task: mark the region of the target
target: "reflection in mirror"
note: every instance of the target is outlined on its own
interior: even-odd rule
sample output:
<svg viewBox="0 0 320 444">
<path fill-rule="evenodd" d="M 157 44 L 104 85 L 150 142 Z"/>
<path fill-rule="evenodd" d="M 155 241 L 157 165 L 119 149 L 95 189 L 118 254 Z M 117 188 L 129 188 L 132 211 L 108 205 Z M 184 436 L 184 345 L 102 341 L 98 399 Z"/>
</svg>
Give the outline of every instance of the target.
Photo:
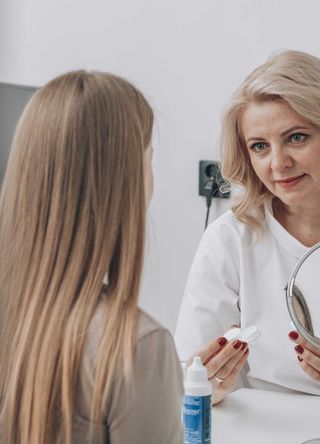
<svg viewBox="0 0 320 444">
<path fill-rule="evenodd" d="M 313 247 L 300 259 L 292 273 L 286 289 L 288 309 L 292 320 L 300 334 L 313 345 L 320 348 L 320 277 L 319 273 L 320 269 L 320 242 Z"/>
<path fill-rule="evenodd" d="M 293 307 L 295 311 L 298 320 L 300 324 L 314 335 L 314 331 L 311 317 L 309 309 L 302 292 L 301 292 L 297 286 L 298 285 L 293 285 Z"/>
</svg>

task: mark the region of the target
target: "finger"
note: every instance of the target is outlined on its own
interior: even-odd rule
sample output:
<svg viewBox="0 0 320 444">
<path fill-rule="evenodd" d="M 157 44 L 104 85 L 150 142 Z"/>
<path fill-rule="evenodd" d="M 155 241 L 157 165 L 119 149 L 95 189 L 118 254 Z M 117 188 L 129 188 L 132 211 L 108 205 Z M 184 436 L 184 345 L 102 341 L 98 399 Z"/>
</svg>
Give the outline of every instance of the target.
<svg viewBox="0 0 320 444">
<path fill-rule="evenodd" d="M 227 344 L 227 340 L 223 337 L 220 337 L 212 341 L 201 349 L 187 360 L 187 366 L 191 365 L 193 358 L 193 356 L 198 356 L 200 357 L 203 364 L 204 365 L 206 365 L 210 360 L 213 357 Z"/>
<path fill-rule="evenodd" d="M 304 348 L 306 348 L 312 352 L 316 355 L 320 357 L 320 349 L 318 348 L 317 348 L 311 344 L 300 334 L 296 331 L 291 331 L 290 333 L 289 331 L 289 336 L 290 340 L 300 345 Z"/>
<path fill-rule="evenodd" d="M 241 369 L 243 365 L 242 361 L 245 362 L 247 358 L 247 352 L 248 348 L 246 343 L 242 343 L 244 347 L 240 348 L 239 353 L 238 353 L 228 360 L 215 374 L 211 374 L 209 378 L 210 379 L 215 377 L 216 376 L 224 380 L 229 377 L 232 373 L 236 375 L 238 374 Z"/>
<path fill-rule="evenodd" d="M 232 372 L 231 373 L 231 377 L 233 374 L 238 375 L 239 373 L 242 369 L 244 365 L 247 360 L 249 353 L 249 349 L 250 348 L 246 347 L 243 353 L 243 354 L 235 365 Z"/>
<path fill-rule="evenodd" d="M 300 365 L 306 374 L 316 381 L 320 382 L 320 372 L 313 367 L 307 362 L 303 359 L 298 356 L 299 361 L 300 361 Z M 299 360 L 301 359 L 301 361 Z"/>
<path fill-rule="evenodd" d="M 227 339 L 222 336 L 211 342 L 199 352 L 199 355 L 203 364 L 203 365 L 207 365 L 208 362 L 221 351 L 221 350 L 227 343 Z"/>
<path fill-rule="evenodd" d="M 206 365 L 216 354 L 220 352 L 221 348 L 225 346 L 227 344 L 228 340 L 223 336 L 222 336 L 206 345 L 204 348 L 199 351 L 199 355 L 202 359 L 203 366 L 204 365 Z M 230 329 L 240 327 L 237 325 L 231 325 Z"/>
<path fill-rule="evenodd" d="M 242 345 L 243 343 L 242 349 L 241 347 L 242 353 L 240 354 L 235 356 L 232 360 L 232 369 L 230 373 L 234 373 L 238 374 L 239 372 L 242 368 L 244 363 L 247 359 L 249 351 L 249 349 L 247 343 L 243 342 Z"/>
<path fill-rule="evenodd" d="M 219 402 L 230 392 L 236 387 L 237 382 L 239 373 L 242 368 L 247 360 L 249 349 L 247 348 L 241 356 L 235 365 L 232 371 L 227 378 L 220 382 L 213 377 L 210 381 L 213 387 L 213 403 L 215 404 Z"/>
<path fill-rule="evenodd" d="M 228 377 L 224 382 L 224 383 L 228 384 L 229 382 L 236 381 L 240 372 L 242 369 L 247 360 L 249 352 L 249 348 L 247 348 L 234 367 L 232 371 Z"/>
<path fill-rule="evenodd" d="M 302 360 L 312 367 L 317 371 L 320 372 L 320 357 L 316 355 L 312 352 L 298 344 L 298 345 L 295 346 L 295 350 L 299 358 L 300 358 L 299 361 Z"/>
<path fill-rule="evenodd" d="M 235 340 L 235 341 L 228 343 L 221 351 L 208 361 L 206 366 L 208 370 L 209 375 L 214 375 L 232 358 L 237 355 L 242 355 L 242 349 L 241 351 L 242 344 L 240 340 Z"/>
<path fill-rule="evenodd" d="M 239 373 L 242 368 L 247 360 L 249 350 L 250 349 L 246 348 L 240 358 L 236 363 L 231 373 L 226 379 L 221 382 L 218 381 L 214 378 L 210 381 L 212 385 L 213 390 L 213 394 L 212 401 L 213 405 L 217 404 L 225 399 L 226 395 L 235 389 L 237 382 Z"/>
</svg>

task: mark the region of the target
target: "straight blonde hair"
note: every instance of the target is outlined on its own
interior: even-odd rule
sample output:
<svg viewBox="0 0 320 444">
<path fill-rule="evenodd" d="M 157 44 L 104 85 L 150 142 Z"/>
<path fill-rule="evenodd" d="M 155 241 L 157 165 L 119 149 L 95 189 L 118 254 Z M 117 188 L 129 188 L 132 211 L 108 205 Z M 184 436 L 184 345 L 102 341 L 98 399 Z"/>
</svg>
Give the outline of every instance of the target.
<svg viewBox="0 0 320 444">
<path fill-rule="evenodd" d="M 103 326 L 95 366 L 95 375 L 90 419 L 92 423 L 103 424 L 103 401 L 110 390 L 116 373 L 120 371 L 130 376 L 135 344 L 138 310 L 137 306 L 143 262 L 145 229 L 145 200 L 143 154 L 151 139 L 153 120 L 152 110 L 140 92 L 126 80 L 110 74 L 80 70 L 60 76 L 37 91 L 27 106 L 18 125 L 0 195 L 0 337 L 1 345 L 0 360 L 1 444 L 26 444 L 71 443 L 75 388 L 81 365 L 82 354 L 90 323 L 98 305 L 103 307 Z M 102 292 L 103 280 L 108 271 L 108 285 L 106 293 Z"/>
<path fill-rule="evenodd" d="M 243 112 L 251 102 L 275 101 L 283 100 L 298 114 L 306 120 L 320 127 L 320 59 L 304 52 L 289 50 L 274 55 L 249 75 L 234 93 L 222 119 L 222 127 L 220 144 L 222 163 L 222 175 L 231 182 L 243 186 L 243 193 L 233 206 L 232 209 L 238 219 L 256 229 L 260 229 L 264 214 L 264 202 L 271 194 L 256 175 L 251 163 L 242 133 L 240 121 Z"/>
</svg>

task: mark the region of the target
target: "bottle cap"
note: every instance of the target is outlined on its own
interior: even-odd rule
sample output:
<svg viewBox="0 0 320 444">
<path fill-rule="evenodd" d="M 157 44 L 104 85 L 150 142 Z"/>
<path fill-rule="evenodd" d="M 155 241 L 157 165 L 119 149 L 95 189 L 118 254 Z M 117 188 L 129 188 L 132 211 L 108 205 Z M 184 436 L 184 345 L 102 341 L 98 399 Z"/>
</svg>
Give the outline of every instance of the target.
<svg viewBox="0 0 320 444">
<path fill-rule="evenodd" d="M 242 341 L 249 342 L 255 341 L 257 339 L 261 336 L 261 332 L 257 326 L 250 326 L 242 331 L 241 338 Z"/>
<path fill-rule="evenodd" d="M 195 358 L 194 356 L 191 366 L 188 367 L 187 372 L 187 380 L 190 381 L 202 381 L 206 380 L 207 381 L 208 376 L 206 367 L 202 365 L 201 358 L 197 356 Z"/>
</svg>

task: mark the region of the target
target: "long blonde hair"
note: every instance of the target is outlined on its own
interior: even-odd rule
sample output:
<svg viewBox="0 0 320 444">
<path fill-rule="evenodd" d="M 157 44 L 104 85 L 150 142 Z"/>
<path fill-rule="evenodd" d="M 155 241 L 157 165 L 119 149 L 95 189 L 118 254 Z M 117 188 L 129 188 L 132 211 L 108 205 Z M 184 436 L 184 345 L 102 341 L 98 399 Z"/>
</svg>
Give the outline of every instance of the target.
<svg viewBox="0 0 320 444">
<path fill-rule="evenodd" d="M 224 177 L 230 181 L 243 187 L 243 194 L 236 202 L 232 208 L 237 218 L 255 228 L 260 228 L 264 213 L 264 200 L 271 195 L 254 172 L 242 134 L 240 124 L 240 117 L 250 102 L 273 101 L 282 100 L 287 102 L 292 109 L 306 120 L 320 127 L 320 59 L 304 52 L 289 50 L 277 54 L 268 59 L 265 63 L 251 73 L 234 93 L 222 119 L 221 144 L 222 172 Z"/>
<path fill-rule="evenodd" d="M 71 443 L 75 386 L 79 373 L 84 345 L 91 320 L 99 303 L 104 307 L 104 322 L 96 361 L 91 413 L 91 423 L 102 423 L 103 400 L 110 389 L 116 372 L 120 369 L 126 375 L 130 374 L 134 350 L 138 309 L 137 305 L 143 262 L 145 227 L 145 202 L 143 152 L 150 141 L 153 123 L 152 110 L 140 92 L 126 80 L 110 74 L 80 70 L 60 76 L 38 90 L 25 109 L 17 128 L 0 196 L 0 283 L 1 349 L 0 360 L 1 444 L 26 444 Z M 107 270 L 109 284 L 105 295 L 102 290 L 102 283 Z"/>
</svg>

